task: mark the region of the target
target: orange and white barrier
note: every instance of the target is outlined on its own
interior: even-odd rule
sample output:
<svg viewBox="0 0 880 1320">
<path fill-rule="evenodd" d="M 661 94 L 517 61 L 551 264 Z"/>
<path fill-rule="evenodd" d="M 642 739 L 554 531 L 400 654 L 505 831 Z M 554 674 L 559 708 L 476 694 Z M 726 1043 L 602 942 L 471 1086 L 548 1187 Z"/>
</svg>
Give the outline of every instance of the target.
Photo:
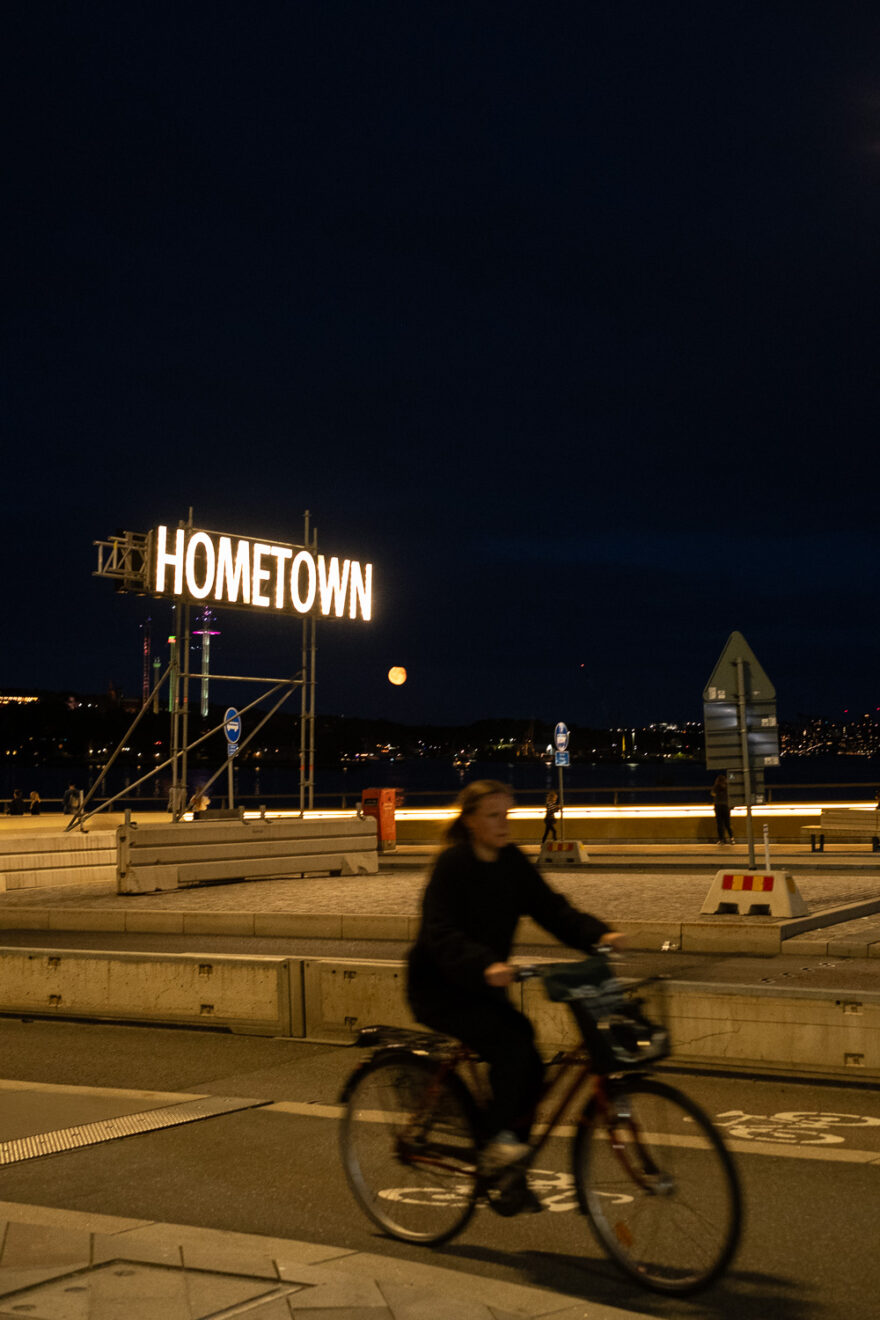
<svg viewBox="0 0 880 1320">
<path fill-rule="evenodd" d="M 580 865 L 588 863 L 589 857 L 582 842 L 576 841 L 547 841 L 542 847 L 538 862 L 554 865 L 568 864 L 575 865 Z"/>
<path fill-rule="evenodd" d="M 743 915 L 768 915 L 784 917 L 806 916 L 808 909 L 790 873 L 783 871 L 767 871 L 752 873 L 735 873 L 728 871 L 717 871 L 700 913 L 715 915 L 731 913 Z"/>
</svg>

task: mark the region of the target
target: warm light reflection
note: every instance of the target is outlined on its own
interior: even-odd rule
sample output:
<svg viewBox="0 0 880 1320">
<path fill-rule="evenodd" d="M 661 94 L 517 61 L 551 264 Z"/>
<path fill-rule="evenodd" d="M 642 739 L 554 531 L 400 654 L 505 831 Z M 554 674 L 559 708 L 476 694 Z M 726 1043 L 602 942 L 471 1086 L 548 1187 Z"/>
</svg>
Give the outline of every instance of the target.
<svg viewBox="0 0 880 1320">
<path fill-rule="evenodd" d="M 598 819 L 673 819 L 714 818 L 712 805 L 644 806 L 580 806 L 563 808 L 565 821 Z M 831 808 L 865 808 L 865 802 L 838 802 L 826 802 L 764 805 L 752 808 L 752 818 L 769 817 L 798 817 L 815 818 L 819 812 Z M 441 822 L 453 819 L 457 812 L 451 807 L 435 808 L 400 808 L 395 812 L 397 821 Z M 350 819 L 356 817 L 357 810 L 309 810 L 304 813 L 306 819 Z M 523 807 L 512 809 L 509 814 L 511 820 L 539 821 L 544 819 L 545 807 Z M 266 811 L 266 819 L 284 819 L 299 816 L 300 812 L 293 810 Z M 732 815 L 740 817 L 745 816 L 745 807 L 733 808 Z M 260 813 L 245 811 L 245 819 L 260 819 Z"/>
</svg>

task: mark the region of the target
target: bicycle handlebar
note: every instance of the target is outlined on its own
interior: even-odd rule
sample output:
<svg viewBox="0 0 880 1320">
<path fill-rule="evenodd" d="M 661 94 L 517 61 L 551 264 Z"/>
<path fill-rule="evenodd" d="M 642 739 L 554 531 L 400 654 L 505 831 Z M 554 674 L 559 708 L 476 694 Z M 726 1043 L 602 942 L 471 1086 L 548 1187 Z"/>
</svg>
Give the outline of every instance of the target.
<svg viewBox="0 0 880 1320">
<path fill-rule="evenodd" d="M 559 964 L 522 964 L 517 967 L 514 976 L 514 982 L 522 982 L 543 976 L 545 971 Z M 621 956 L 619 952 L 610 946 L 595 945 L 583 954 L 585 958 L 600 956 L 606 959 L 609 963 L 619 960 Z"/>
</svg>

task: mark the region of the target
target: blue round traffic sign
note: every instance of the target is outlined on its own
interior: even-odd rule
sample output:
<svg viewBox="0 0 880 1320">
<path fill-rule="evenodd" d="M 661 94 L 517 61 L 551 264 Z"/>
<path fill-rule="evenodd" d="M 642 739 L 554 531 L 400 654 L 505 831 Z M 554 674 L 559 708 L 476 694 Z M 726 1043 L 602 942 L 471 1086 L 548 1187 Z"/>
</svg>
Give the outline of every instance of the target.
<svg viewBox="0 0 880 1320">
<path fill-rule="evenodd" d="M 231 707 L 226 710 L 224 717 L 224 728 L 226 736 L 228 742 L 235 744 L 240 740 L 241 734 L 241 717 L 238 711 Z"/>
<path fill-rule="evenodd" d="M 569 731 L 567 725 L 563 722 L 558 722 L 555 728 L 554 735 L 554 739 L 556 750 L 562 752 L 568 748 L 569 740 Z"/>
</svg>

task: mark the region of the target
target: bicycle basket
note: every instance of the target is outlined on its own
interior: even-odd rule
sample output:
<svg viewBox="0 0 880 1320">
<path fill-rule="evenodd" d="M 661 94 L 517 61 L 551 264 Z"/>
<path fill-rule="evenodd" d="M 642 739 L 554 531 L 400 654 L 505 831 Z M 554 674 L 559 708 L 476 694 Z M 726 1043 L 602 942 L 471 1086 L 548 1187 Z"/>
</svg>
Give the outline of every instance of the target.
<svg viewBox="0 0 880 1320">
<path fill-rule="evenodd" d="M 552 1001 L 568 1003 L 581 1031 L 595 1068 L 604 1072 L 615 1072 L 638 1067 L 649 1061 L 666 1057 L 671 1050 L 666 1027 L 652 1021 L 643 1013 L 641 1000 L 627 1000 L 623 983 L 613 975 L 605 958 L 597 956 L 575 963 L 552 964 L 541 973 L 547 995 Z"/>
</svg>

